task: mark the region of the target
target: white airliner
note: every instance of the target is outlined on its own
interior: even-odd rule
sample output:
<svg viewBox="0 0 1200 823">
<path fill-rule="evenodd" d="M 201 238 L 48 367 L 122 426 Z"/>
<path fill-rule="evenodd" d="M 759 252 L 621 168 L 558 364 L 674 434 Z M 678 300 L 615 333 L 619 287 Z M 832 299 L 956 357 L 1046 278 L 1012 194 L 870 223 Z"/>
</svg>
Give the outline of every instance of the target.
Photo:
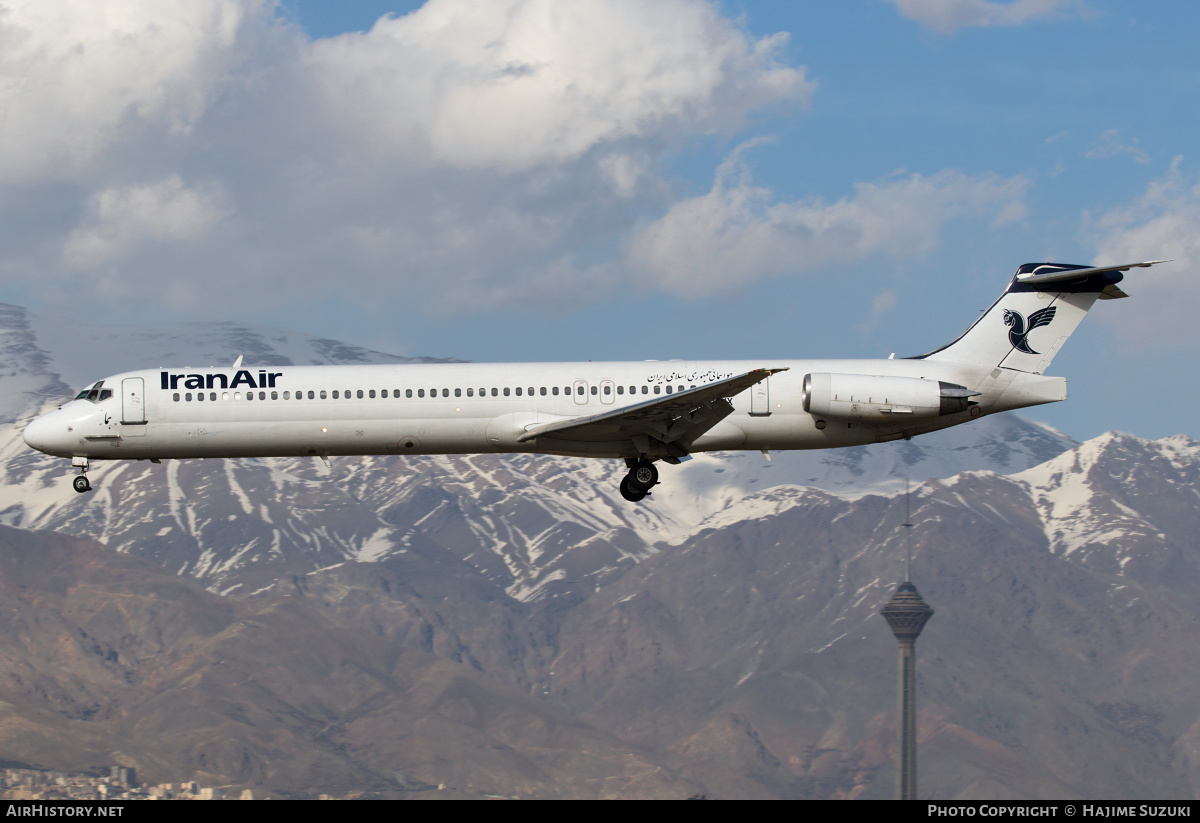
<svg viewBox="0 0 1200 823">
<path fill-rule="evenodd" d="M 657 460 L 676 465 L 696 452 L 741 449 L 763 450 L 830 448 L 896 440 L 945 428 L 988 414 L 1066 399 L 1066 379 L 1042 373 L 1096 300 L 1127 297 L 1117 286 L 1125 271 L 1164 260 L 1102 267 L 1043 264 L 1022 264 L 1002 296 L 954 342 L 922 356 L 885 360 L 675 361 L 506 364 L 442 364 L 242 368 L 242 357 L 230 368 L 162 368 L 118 374 L 95 383 L 69 402 L 29 423 L 24 432 L 25 443 L 41 452 L 73 459 L 75 491 L 91 490 L 86 473 L 92 460 L 242 457 L 404 454 L 532 453 L 622 459 L 628 469 L 619 486 L 626 500 L 641 501 L 658 481 Z"/>
</svg>

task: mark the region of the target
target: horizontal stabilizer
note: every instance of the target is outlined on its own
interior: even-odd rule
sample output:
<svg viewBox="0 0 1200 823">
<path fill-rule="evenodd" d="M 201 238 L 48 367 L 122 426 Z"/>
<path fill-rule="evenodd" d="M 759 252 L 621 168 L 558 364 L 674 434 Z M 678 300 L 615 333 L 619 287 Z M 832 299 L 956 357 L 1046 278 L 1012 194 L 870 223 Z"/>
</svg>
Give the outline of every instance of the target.
<svg viewBox="0 0 1200 823">
<path fill-rule="evenodd" d="M 1041 266 L 1028 273 L 1018 274 L 1016 278 L 1017 282 L 1024 284 L 1038 284 L 1059 282 L 1083 278 L 1096 274 L 1119 271 L 1123 272 L 1133 268 L 1146 267 L 1172 261 L 1166 260 L 1157 260 L 1145 262 L 1079 269 L 1075 268 L 1065 270 L 1052 264 Z"/>
</svg>

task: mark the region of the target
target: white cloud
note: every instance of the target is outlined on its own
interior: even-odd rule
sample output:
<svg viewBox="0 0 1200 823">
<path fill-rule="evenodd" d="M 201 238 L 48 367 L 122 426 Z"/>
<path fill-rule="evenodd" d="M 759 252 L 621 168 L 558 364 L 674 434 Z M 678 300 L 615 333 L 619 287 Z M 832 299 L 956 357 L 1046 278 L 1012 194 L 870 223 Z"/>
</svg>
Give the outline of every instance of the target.
<svg viewBox="0 0 1200 823">
<path fill-rule="evenodd" d="M 42 175 L 74 171 L 138 127 L 150 124 L 167 131 L 186 131 L 201 116 L 216 86 L 221 83 L 240 28 L 249 16 L 261 16 L 266 0 L 106 0 L 102 3 L 73 0 L 4 0 L 0 5 L 0 181 L 29 179 Z"/>
<path fill-rule="evenodd" d="M 753 41 L 709 4 L 695 0 L 569 0 L 489 0 L 433 0 L 406 17 L 383 17 L 369 32 L 348 34 L 314 42 L 308 59 L 326 95 L 325 103 L 382 149 L 467 167 L 519 168 L 577 158 L 598 144 L 674 131 L 703 132 L 737 130 L 749 112 L 774 102 L 806 103 L 813 89 L 802 68 L 787 66 L 779 59 L 785 33 Z"/>
<path fill-rule="evenodd" d="M 243 310 L 326 299 L 416 303 L 437 311 L 465 311 L 579 299 L 582 283 L 597 297 L 637 216 L 667 209 L 672 196 L 658 163 L 664 151 L 697 134 L 734 132 L 767 106 L 805 107 L 815 85 L 784 58 L 785 35 L 753 38 L 708 0 L 488 0 L 432 0 L 405 17 L 384 17 L 369 31 L 313 41 L 277 16 L 272 0 L 0 0 L 0 280 L 64 302 L 108 300 L 107 310 L 127 308 L 122 296 L 135 293 L 193 314 L 216 296 L 236 290 Z"/>
<path fill-rule="evenodd" d="M 903 178 L 856 184 L 854 195 L 830 204 L 818 199 L 779 203 L 769 189 L 754 185 L 738 151 L 724 163 L 709 193 L 676 203 L 664 216 L 641 229 L 630 247 L 629 260 L 640 280 L 684 296 L 700 297 L 729 292 L 761 278 L 803 271 L 881 254 L 903 256 L 924 253 L 937 245 L 942 227 L 954 218 L 1013 215 L 1029 183 L 1024 177 L 1003 178 L 993 175 L 970 176 L 950 169 L 928 177 L 916 174 Z"/>
<path fill-rule="evenodd" d="M 960 28 L 992 26 L 1015 26 L 1034 20 L 1069 13 L 1081 14 L 1087 12 L 1082 0 L 1010 0 L 1006 3 L 995 0 L 890 0 L 902 15 L 938 32 L 948 34 Z"/>
<path fill-rule="evenodd" d="M 224 215 L 220 193 L 213 187 L 194 189 L 186 187 L 177 175 L 153 184 L 106 189 L 93 197 L 87 224 L 71 234 L 64 252 L 67 264 L 75 268 L 84 268 L 110 262 L 142 244 L 187 240 L 205 235 Z"/>
<path fill-rule="evenodd" d="M 1089 232 L 1095 236 L 1096 265 L 1166 259 L 1174 262 L 1147 269 L 1135 269 L 1128 273 L 1122 286 L 1133 298 L 1117 306 L 1118 311 L 1103 312 L 1102 319 L 1112 324 L 1126 345 L 1136 348 L 1186 348 L 1200 343 L 1200 333 L 1195 322 L 1195 308 L 1200 302 L 1200 177 L 1185 175 L 1181 170 L 1181 160 L 1177 157 L 1166 177 L 1151 183 L 1143 194 L 1127 207 L 1114 209 L 1089 222 Z"/>
<path fill-rule="evenodd" d="M 1084 153 L 1084 157 L 1088 159 L 1106 159 L 1126 155 L 1139 164 L 1145 165 L 1151 162 L 1150 156 L 1137 145 L 1137 138 L 1132 138 L 1128 141 L 1121 141 L 1118 130 L 1112 129 L 1103 133 Z"/>
<path fill-rule="evenodd" d="M 876 296 L 872 303 L 872 316 L 879 317 L 890 312 L 897 302 L 897 293 L 893 290 L 888 290 Z"/>
</svg>

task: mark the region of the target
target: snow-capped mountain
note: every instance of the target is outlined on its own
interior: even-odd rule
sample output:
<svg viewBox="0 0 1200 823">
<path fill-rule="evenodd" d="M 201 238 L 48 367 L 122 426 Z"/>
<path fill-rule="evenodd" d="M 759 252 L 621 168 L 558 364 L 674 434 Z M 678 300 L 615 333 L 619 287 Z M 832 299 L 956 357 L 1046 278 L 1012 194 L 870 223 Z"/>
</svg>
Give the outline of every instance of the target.
<svg viewBox="0 0 1200 823">
<path fill-rule="evenodd" d="M 1153 442 L 1114 432 L 1081 444 L 1009 414 L 906 442 L 824 453 L 713 453 L 663 470 L 663 485 L 636 507 L 620 498 L 614 462 L 520 455 L 336 458 L 330 469 L 310 458 L 98 464 L 90 496 L 71 491 L 67 464 L 32 452 L 20 441 L 21 422 L 79 384 L 153 360 L 231 363 L 239 354 L 262 362 L 388 362 L 388 356 L 284 331 L 222 324 L 153 329 L 64 328 L 9 306 L 1 312 L 0 523 L 91 537 L 231 597 L 183 594 L 212 610 L 267 616 L 273 634 L 249 618 L 210 620 L 187 678 L 159 682 L 154 658 L 135 652 L 162 621 L 158 606 L 111 608 L 129 582 L 99 586 L 88 576 L 110 565 L 94 547 L 63 560 L 70 583 L 32 566 L 39 540 L 13 555 L 5 580 L 30 615 L 7 623 L 0 655 L 0 701 L 18 708 L 0 718 L 6 741 L 54 740 L 66 763 L 130 757 L 148 771 L 165 762 L 205 765 L 220 780 L 261 780 L 281 788 L 312 784 L 310 764 L 339 785 L 389 785 L 395 729 L 407 729 L 403 786 L 441 784 L 464 763 L 476 792 L 589 797 L 590 786 L 637 779 L 620 746 L 657 774 L 651 796 L 697 787 L 713 797 L 887 797 L 890 790 L 895 643 L 876 613 L 903 574 L 905 532 L 911 532 L 914 578 L 937 613 L 920 640 L 922 787 L 937 797 L 1180 797 L 1200 789 L 1200 667 L 1190 650 L 1200 626 L 1200 444 L 1181 435 Z M 552 737 L 562 748 L 538 777 L 496 771 L 495 740 L 509 746 L 510 716 L 534 717 L 547 703 L 580 721 L 578 751 L 603 743 L 610 754 L 580 772 L 571 746 L 549 730 L 525 742 L 540 753 Z M 343 639 L 276 661 L 270 651 L 296 631 Z M 370 661 L 408 653 L 445 685 L 428 690 L 409 664 L 368 672 Z M 342 691 L 325 691 L 331 657 L 341 661 Z M 542 730 L 569 726 L 563 713 L 528 722 Z M 390 696 L 380 703 L 358 699 L 370 680 Z M 913 479 L 911 529 L 905 530 L 904 478 Z M 214 759 L 206 729 L 220 726 L 222 750 Z M 157 706 L 152 725 L 140 721 L 145 706 Z M 278 735 L 302 742 L 289 756 Z M 178 615 L 169 625 L 188 627 L 196 618 Z"/>
<path fill-rule="evenodd" d="M 737 452 L 701 455 L 679 467 L 664 467 L 662 484 L 641 505 L 631 505 L 619 496 L 620 462 L 522 455 L 337 458 L 330 471 L 311 458 L 264 460 L 204 460 L 97 464 L 91 474 L 95 491 L 83 497 L 70 490 L 68 463 L 31 452 L 19 438 L 23 423 L 78 387 L 117 371 L 154 364 L 230 363 L 243 355 L 247 364 L 408 362 L 402 358 L 282 329 L 226 323 L 203 323 L 131 328 L 93 326 L 40 317 L 13 305 L 0 309 L 0 349 L 9 368 L 0 378 L 8 424 L 0 437 L 0 523 L 95 538 L 115 548 L 152 558 L 174 571 L 204 581 L 213 591 L 240 594 L 256 591 L 284 575 L 305 573 L 345 560 L 368 560 L 403 553 L 414 539 L 430 541 L 479 570 L 520 601 L 591 588 L 665 544 L 676 544 L 701 531 L 782 507 L 812 486 L 852 496 L 901 488 L 907 478 L 947 477 L 965 470 L 1018 471 L 1034 466 L 1074 445 L 1067 437 L 1010 414 L 909 441 L 834 451 L 777 453 Z"/>
</svg>

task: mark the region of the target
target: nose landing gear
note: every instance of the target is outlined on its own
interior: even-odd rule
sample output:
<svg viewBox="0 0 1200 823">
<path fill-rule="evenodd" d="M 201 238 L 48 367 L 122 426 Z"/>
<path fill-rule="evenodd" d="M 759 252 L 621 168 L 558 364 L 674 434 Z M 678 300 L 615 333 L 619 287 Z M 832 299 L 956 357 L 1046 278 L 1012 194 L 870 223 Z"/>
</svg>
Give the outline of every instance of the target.
<svg viewBox="0 0 1200 823">
<path fill-rule="evenodd" d="M 647 460 L 634 461 L 630 459 L 626 461 L 630 470 L 620 483 L 620 492 L 625 499 L 631 502 L 639 502 L 649 494 L 652 487 L 658 483 L 658 470 L 651 461 Z"/>
<path fill-rule="evenodd" d="M 89 463 L 87 457 L 72 457 L 72 465 L 80 470 L 80 474 L 73 478 L 72 485 L 75 491 L 79 493 L 84 493 L 91 490 L 91 486 L 86 474 L 89 467 Z"/>
</svg>

